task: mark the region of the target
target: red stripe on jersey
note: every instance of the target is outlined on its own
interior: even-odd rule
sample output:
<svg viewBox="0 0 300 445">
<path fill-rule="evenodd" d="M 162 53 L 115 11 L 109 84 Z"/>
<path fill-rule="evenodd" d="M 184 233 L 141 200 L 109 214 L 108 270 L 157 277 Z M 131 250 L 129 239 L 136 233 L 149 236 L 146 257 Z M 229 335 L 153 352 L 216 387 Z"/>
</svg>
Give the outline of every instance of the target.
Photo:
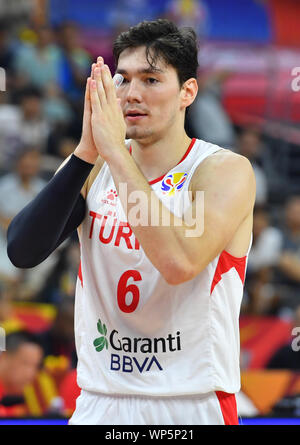
<svg viewBox="0 0 300 445">
<path fill-rule="evenodd" d="M 216 391 L 216 394 L 218 398 L 223 417 L 225 425 L 238 425 L 238 418 L 236 401 L 235 396 L 234 394 L 231 394 L 220 391 Z"/>
<path fill-rule="evenodd" d="M 230 269 L 235 268 L 240 277 L 243 284 L 245 280 L 246 260 L 247 256 L 241 257 L 236 257 L 232 255 L 225 251 L 223 251 L 220 256 L 218 262 L 211 286 L 210 295 L 212 293 L 216 285 L 220 282 L 222 278 L 222 274 L 227 273 Z"/>
<path fill-rule="evenodd" d="M 83 280 L 82 273 L 81 260 L 80 262 L 78 272 L 78 276 L 81 282 L 82 288 L 83 286 Z"/>
</svg>

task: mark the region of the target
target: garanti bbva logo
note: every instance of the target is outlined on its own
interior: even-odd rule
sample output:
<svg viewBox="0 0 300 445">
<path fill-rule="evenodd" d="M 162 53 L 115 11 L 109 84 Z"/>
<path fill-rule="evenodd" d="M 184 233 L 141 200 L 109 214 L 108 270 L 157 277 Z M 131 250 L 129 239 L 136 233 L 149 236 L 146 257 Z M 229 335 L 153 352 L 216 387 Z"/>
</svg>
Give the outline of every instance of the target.
<svg viewBox="0 0 300 445">
<path fill-rule="evenodd" d="M 132 372 L 137 371 L 141 373 L 146 372 L 154 367 L 161 371 L 164 369 L 155 355 L 177 351 L 181 351 L 181 344 L 180 333 L 178 330 L 175 335 L 169 334 L 165 337 L 154 338 L 122 337 L 116 329 L 112 330 L 109 335 L 105 324 L 98 318 L 97 327 L 99 335 L 93 342 L 96 352 L 111 349 L 115 352 L 111 354 L 110 370 L 122 372 Z M 124 355 L 129 353 L 132 355 Z"/>
<path fill-rule="evenodd" d="M 101 336 L 95 339 L 93 343 L 97 352 L 101 351 L 105 348 L 108 349 L 108 341 L 106 337 L 107 331 L 106 325 L 101 323 L 101 322 L 100 318 L 97 323 L 97 327 L 98 331 L 101 335 Z"/>
</svg>

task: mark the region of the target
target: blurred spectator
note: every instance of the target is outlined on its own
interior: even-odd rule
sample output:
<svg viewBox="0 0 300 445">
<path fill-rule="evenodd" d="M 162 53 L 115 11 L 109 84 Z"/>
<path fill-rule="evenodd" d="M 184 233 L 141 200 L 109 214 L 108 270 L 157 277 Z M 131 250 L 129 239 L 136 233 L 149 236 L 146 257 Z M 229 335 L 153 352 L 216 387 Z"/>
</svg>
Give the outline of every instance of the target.
<svg viewBox="0 0 300 445">
<path fill-rule="evenodd" d="M 238 138 L 236 151 L 240 154 L 248 158 L 251 163 L 254 170 L 256 181 L 256 204 L 261 205 L 266 204 L 268 199 L 268 183 L 266 174 L 261 164 L 264 147 L 261 139 L 261 135 L 259 131 L 249 128 L 245 128 L 241 133 Z"/>
<path fill-rule="evenodd" d="M 52 134 L 48 142 L 48 147 L 47 152 L 51 155 L 57 157 L 60 161 L 65 159 L 72 153 L 73 153 L 79 142 L 79 138 L 78 140 L 75 133 L 74 137 L 69 128 L 61 132 L 57 131 L 56 134 Z"/>
<path fill-rule="evenodd" d="M 22 150 L 24 145 L 34 146 L 43 153 L 46 149 L 46 146 L 50 131 L 50 126 L 43 113 L 43 96 L 41 91 L 33 87 L 28 87 L 18 92 L 17 97 L 17 105 L 13 106 L 6 104 L 2 110 L 3 104 L 0 108 L 0 127 L 3 131 L 1 138 L 1 145 L 0 150 L 2 158 L 3 168 L 9 168 L 12 160 L 18 153 L 18 151 Z M 9 110 L 10 127 L 7 126 L 6 114 Z"/>
<path fill-rule="evenodd" d="M 72 368 L 76 367 L 77 359 L 74 336 L 74 300 L 65 297 L 57 306 L 57 314 L 53 324 L 50 329 L 50 330 L 45 333 L 40 335 L 41 344 L 43 348 L 45 356 L 63 356 L 67 358 Z"/>
<path fill-rule="evenodd" d="M 15 54 L 14 65 L 16 73 L 16 87 L 26 89 L 30 86 L 41 92 L 42 98 L 42 111 L 44 118 L 53 131 L 62 130 L 58 127 L 68 125 L 73 117 L 72 109 L 65 96 L 65 92 L 59 86 L 61 79 L 61 72 L 64 61 L 64 56 L 63 51 L 55 41 L 53 30 L 47 25 L 38 27 L 36 31 L 32 31 L 35 38 L 35 42 L 25 43 L 21 44 Z"/>
<path fill-rule="evenodd" d="M 19 124 L 19 111 L 17 106 L 11 103 L 11 97 L 10 92 L 6 91 L 0 93 L 0 166 L 2 170 L 7 171 L 10 167 L 9 163 L 13 154 L 17 153 L 20 148 L 20 139 L 18 134 Z"/>
<path fill-rule="evenodd" d="M 69 155 L 73 153 L 77 146 L 79 142 L 79 141 L 74 138 L 66 136 L 60 140 L 58 152 L 59 156 L 63 159 L 66 159 Z"/>
<path fill-rule="evenodd" d="M 254 210 L 253 225 L 253 240 L 251 249 L 248 260 L 248 269 L 250 273 L 256 272 L 260 269 L 277 265 L 281 250 L 282 240 L 282 234 L 280 229 L 270 224 L 270 216 L 266 208 L 261 206 L 256 206 Z"/>
<path fill-rule="evenodd" d="M 53 85 L 57 84 L 59 77 L 59 72 L 62 56 L 60 49 L 54 42 L 53 33 L 52 29 L 48 26 L 44 26 L 37 29 L 35 35 L 36 39 L 36 43 L 21 43 L 15 53 L 14 58 L 14 66 L 16 78 L 16 86 L 19 88 L 23 88 L 29 85 L 42 89 L 46 89 L 49 85 Z"/>
<path fill-rule="evenodd" d="M 0 225 L 1 229 L 0 234 L 1 251 L 0 262 L 0 273 L 9 276 L 16 276 L 19 270 L 13 267 L 6 254 L 6 232 L 9 224 L 12 219 L 21 209 L 27 205 L 46 184 L 43 180 L 38 177 L 40 165 L 40 153 L 36 150 L 32 148 L 27 150 L 17 159 L 14 171 L 3 176 L 0 180 Z"/>
<path fill-rule="evenodd" d="M 282 242 L 282 233 L 278 228 L 270 224 L 270 216 L 266 209 L 258 206 L 254 209 L 253 228 L 253 241 L 248 260 L 247 277 L 245 285 L 247 292 L 243 302 L 243 312 L 254 314 L 265 314 L 272 313 L 273 309 L 276 304 L 277 298 L 273 283 L 274 268 L 277 266 L 281 250 Z"/>
<path fill-rule="evenodd" d="M 38 148 L 42 152 L 44 151 L 50 130 L 50 127 L 43 113 L 43 93 L 39 89 L 32 87 L 27 87 L 18 94 L 21 114 L 21 118 L 19 131 L 20 131 L 22 142 L 26 145 L 32 145 Z"/>
<path fill-rule="evenodd" d="M 16 32 L 21 26 L 27 25 L 33 15 L 36 4 L 35 0 L 9 0 L 11 1 L 4 0 L 0 0 L 0 15 L 6 22 L 10 27 L 12 29 Z"/>
<path fill-rule="evenodd" d="M 74 116 L 70 105 L 64 97 L 61 91 L 56 84 L 50 84 L 45 91 L 44 106 L 44 111 L 45 117 L 51 126 L 55 127 L 55 132 L 60 129 L 61 126 L 63 130 L 69 124 Z"/>
<path fill-rule="evenodd" d="M 15 48 L 9 35 L 9 29 L 7 25 L 2 18 L 0 21 L 0 67 L 5 70 L 6 84 L 6 89 L 9 89 L 12 85 L 12 79 L 14 72 L 13 66 L 14 52 Z"/>
<path fill-rule="evenodd" d="M 300 301 L 300 195 L 296 195 L 288 198 L 286 203 L 282 230 L 283 236 L 282 247 L 278 263 L 278 266 L 276 276 L 276 287 L 279 294 L 281 309 L 292 310 L 299 305 Z"/>
<path fill-rule="evenodd" d="M 12 299 L 11 297 L 12 293 L 9 288 L 10 287 L 6 286 L 0 281 L 0 327 L 3 322 L 13 317 Z"/>
<path fill-rule="evenodd" d="M 62 244 L 62 245 L 58 252 L 58 258 L 55 266 L 52 270 L 40 291 L 38 298 L 43 301 L 52 302 L 50 303 L 58 304 L 67 297 L 73 301 L 74 299 L 76 283 L 78 274 L 78 270 L 80 262 L 80 252 L 77 234 L 74 232 L 72 236 Z"/>
<path fill-rule="evenodd" d="M 31 384 L 37 375 L 41 366 L 43 357 L 43 351 L 35 337 L 26 332 L 17 332 L 11 334 L 6 337 L 6 350 L 0 353 L 0 416 L 10 416 L 26 414 L 26 410 L 24 396 L 24 391 L 27 385 Z"/>
<path fill-rule="evenodd" d="M 199 37 L 204 37 L 206 33 L 208 15 L 208 11 L 205 5 L 202 0 L 171 0 L 167 3 L 166 8 L 165 17 L 174 22 L 180 27 L 192 27 L 196 32 Z"/>
<path fill-rule="evenodd" d="M 222 104 L 221 98 L 222 84 L 230 73 L 226 72 L 219 72 L 199 75 L 198 79 L 199 91 L 195 101 L 190 107 L 189 113 L 187 117 L 189 121 L 189 125 L 191 129 L 191 133 L 196 137 L 205 141 L 219 145 L 225 148 L 233 148 L 235 141 L 235 134 L 233 125 Z"/>
<path fill-rule="evenodd" d="M 296 371 L 300 371 L 300 351 L 293 350 L 292 345 L 293 338 L 291 334 L 291 339 L 277 350 L 275 352 L 270 359 L 265 368 L 272 369 L 287 369 Z M 293 316 L 293 326 L 291 329 L 291 333 L 294 326 L 295 327 L 300 328 L 300 304 L 295 310 Z"/>
<path fill-rule="evenodd" d="M 12 218 L 35 197 L 38 192 L 45 186 L 46 182 L 39 177 L 41 156 L 38 150 L 33 148 L 29 148 L 22 153 L 17 159 L 14 171 L 3 176 L 0 180 L 0 277 L 4 282 L 9 283 L 22 284 L 19 288 L 15 287 L 16 295 L 30 297 L 36 293 L 57 260 L 55 252 L 50 256 L 40 265 L 35 268 L 23 271 L 14 267 L 7 256 L 6 248 L 7 244 L 6 239 L 6 232 L 9 224 Z"/>
<path fill-rule="evenodd" d="M 62 58 L 60 68 L 59 86 L 64 91 L 66 95 L 71 101 L 75 107 L 82 106 L 82 95 L 85 87 L 86 79 L 90 71 L 91 63 L 91 56 L 83 47 L 81 43 L 81 34 L 79 26 L 75 23 L 71 22 L 66 22 L 61 24 L 57 31 L 57 34 L 60 47 L 62 51 Z"/>
</svg>

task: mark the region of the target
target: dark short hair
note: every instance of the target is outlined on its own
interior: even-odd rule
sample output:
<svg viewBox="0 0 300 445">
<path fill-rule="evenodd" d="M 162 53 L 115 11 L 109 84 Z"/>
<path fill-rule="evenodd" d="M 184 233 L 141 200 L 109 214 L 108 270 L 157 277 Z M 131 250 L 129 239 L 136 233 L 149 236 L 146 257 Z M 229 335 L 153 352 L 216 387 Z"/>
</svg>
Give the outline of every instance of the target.
<svg viewBox="0 0 300 445">
<path fill-rule="evenodd" d="M 188 26 L 180 29 L 172 22 L 166 19 L 158 19 L 153 21 L 143 21 L 137 25 L 129 28 L 129 30 L 121 33 L 116 39 L 113 46 L 113 55 L 116 66 L 117 66 L 120 54 L 125 50 L 129 48 L 135 48 L 145 46 L 146 52 L 146 57 L 149 65 L 153 68 L 159 58 L 163 59 L 167 64 L 172 66 L 176 69 L 180 86 L 188 79 L 197 77 L 198 61 L 198 55 L 197 36 L 194 30 Z"/>
<path fill-rule="evenodd" d="M 33 85 L 28 85 L 23 88 L 22 89 L 17 91 L 14 98 L 16 103 L 20 105 L 24 99 L 31 98 L 36 98 L 42 100 L 43 98 L 43 93 L 41 89 Z"/>
<path fill-rule="evenodd" d="M 8 334 L 5 340 L 6 350 L 8 352 L 13 353 L 17 351 L 22 345 L 27 344 L 34 344 L 39 347 L 42 348 L 41 344 L 36 335 L 33 334 L 26 331 L 19 331 Z"/>
</svg>

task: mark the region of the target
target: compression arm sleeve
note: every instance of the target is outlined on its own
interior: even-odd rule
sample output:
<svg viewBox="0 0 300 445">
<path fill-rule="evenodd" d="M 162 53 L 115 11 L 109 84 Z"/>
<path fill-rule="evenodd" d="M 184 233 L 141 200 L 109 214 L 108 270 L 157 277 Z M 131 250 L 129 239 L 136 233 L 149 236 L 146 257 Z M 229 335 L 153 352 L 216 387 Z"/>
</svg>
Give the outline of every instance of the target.
<svg viewBox="0 0 300 445">
<path fill-rule="evenodd" d="M 19 213 L 15 216 L 9 226 L 7 233 L 7 252 L 11 262 L 17 267 L 22 268 L 31 268 L 36 266 L 46 259 L 81 223 L 84 218 L 86 209 L 85 201 L 80 192 L 89 174 L 93 167 L 93 165 L 82 160 L 73 154 L 65 165 L 53 176 L 49 182 L 37 196 Z"/>
</svg>

